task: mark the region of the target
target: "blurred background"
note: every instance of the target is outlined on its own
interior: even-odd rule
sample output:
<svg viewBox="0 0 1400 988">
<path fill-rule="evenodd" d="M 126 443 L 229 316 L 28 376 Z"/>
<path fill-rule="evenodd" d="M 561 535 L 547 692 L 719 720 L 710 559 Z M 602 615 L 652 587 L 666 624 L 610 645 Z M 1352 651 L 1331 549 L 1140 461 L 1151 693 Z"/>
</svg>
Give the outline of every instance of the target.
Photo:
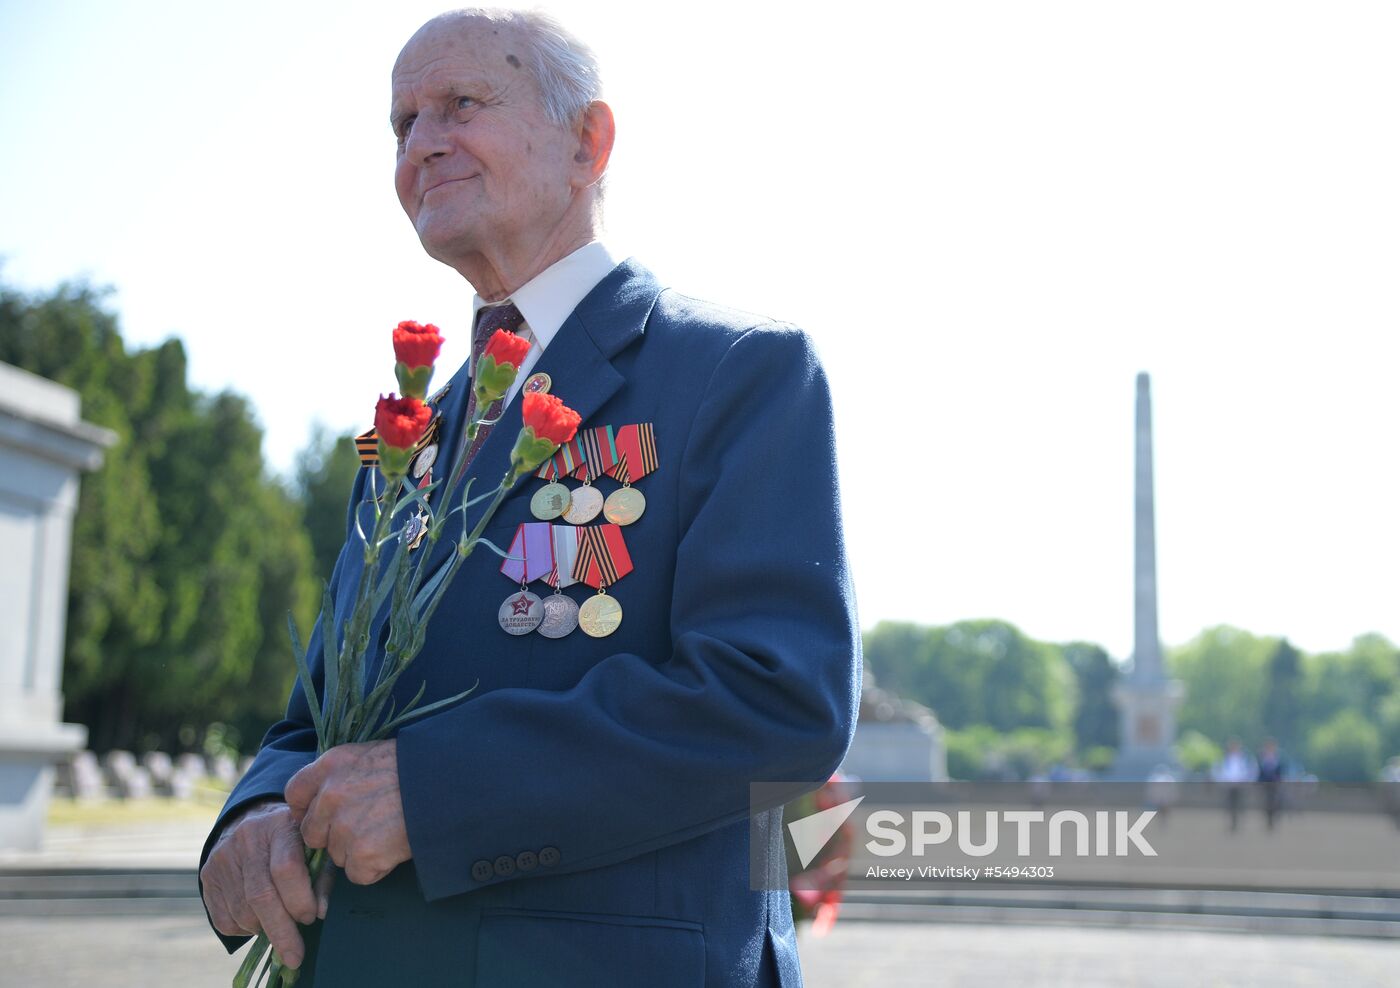
<svg viewBox="0 0 1400 988">
<path fill-rule="evenodd" d="M 1254 774 L 1265 738 L 1275 739 L 1290 781 L 1372 787 L 1400 777 L 1400 477 L 1390 339 L 1398 325 L 1400 131 L 1393 127 L 1400 14 L 1387 3 L 937 3 L 905 8 L 718 2 L 687 10 L 560 1 L 546 5 L 597 49 L 619 128 L 606 205 L 608 243 L 682 291 L 798 323 L 815 339 L 834 390 L 848 543 L 865 634 L 868 693 L 853 776 L 1052 781 L 1114 777 L 1126 743 L 1119 693 L 1134 659 L 1134 378 L 1151 373 L 1161 671 L 1175 699 L 1162 766 L 1173 780 L 1219 780 L 1233 738 Z M 471 287 L 424 255 L 393 194 L 387 76 L 401 43 L 440 6 L 432 3 L 200 4 L 0 0 L 0 363 L 20 370 L 0 378 L 0 457 L 35 449 L 44 469 L 11 467 L 0 507 L 11 613 L 0 647 L 1 718 L 53 725 L 42 800 L 20 787 L 45 836 L 0 856 L 0 922 L 30 942 L 66 927 L 6 914 L 39 868 L 126 869 L 163 899 L 183 896 L 150 874 L 186 875 L 214 810 L 283 703 L 293 676 L 283 615 L 309 626 L 343 531 L 345 496 L 358 463 L 348 437 L 369 427 L 375 396 L 391 387 L 385 331 L 402 318 L 436 322 L 449 338 L 443 367 L 466 358 Z M 835 984 L 889 946 L 852 921 L 804 952 L 810 982 Z M 1083 983 L 1102 957 L 1157 957 L 1157 942 L 1089 941 L 1043 983 Z M 194 957 L 218 944 L 176 923 Z M 1376 956 L 1362 950 L 1349 974 L 1363 984 Z M 71 517 L 71 545 L 38 524 Z"/>
</svg>

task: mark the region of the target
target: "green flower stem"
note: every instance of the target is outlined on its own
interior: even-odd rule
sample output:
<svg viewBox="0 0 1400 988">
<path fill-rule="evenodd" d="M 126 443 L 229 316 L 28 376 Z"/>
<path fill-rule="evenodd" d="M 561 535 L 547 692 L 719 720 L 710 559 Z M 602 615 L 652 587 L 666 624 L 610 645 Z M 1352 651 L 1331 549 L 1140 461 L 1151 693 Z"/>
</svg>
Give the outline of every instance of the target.
<svg viewBox="0 0 1400 988">
<path fill-rule="evenodd" d="M 253 942 L 250 948 L 233 979 L 232 988 L 249 988 L 258 969 L 269 949 L 270 943 L 265 934 L 260 933 Z"/>
</svg>

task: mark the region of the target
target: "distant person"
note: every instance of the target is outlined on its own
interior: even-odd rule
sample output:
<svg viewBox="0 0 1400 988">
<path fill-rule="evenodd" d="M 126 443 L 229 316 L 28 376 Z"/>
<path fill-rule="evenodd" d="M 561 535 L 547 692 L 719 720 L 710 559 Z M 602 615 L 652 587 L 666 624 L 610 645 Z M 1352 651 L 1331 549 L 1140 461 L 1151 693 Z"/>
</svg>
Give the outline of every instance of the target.
<svg viewBox="0 0 1400 988">
<path fill-rule="evenodd" d="M 1256 779 L 1256 769 L 1251 759 L 1238 738 L 1232 738 L 1227 743 L 1227 750 L 1212 772 L 1212 779 L 1225 786 L 1226 805 L 1230 832 L 1237 831 L 1245 786 Z"/>
<path fill-rule="evenodd" d="M 1282 784 L 1287 768 L 1286 763 L 1279 752 L 1277 742 L 1272 738 L 1266 738 L 1261 746 L 1257 762 L 1256 779 L 1261 785 L 1267 829 L 1273 830 L 1281 808 L 1283 788 Z"/>
</svg>

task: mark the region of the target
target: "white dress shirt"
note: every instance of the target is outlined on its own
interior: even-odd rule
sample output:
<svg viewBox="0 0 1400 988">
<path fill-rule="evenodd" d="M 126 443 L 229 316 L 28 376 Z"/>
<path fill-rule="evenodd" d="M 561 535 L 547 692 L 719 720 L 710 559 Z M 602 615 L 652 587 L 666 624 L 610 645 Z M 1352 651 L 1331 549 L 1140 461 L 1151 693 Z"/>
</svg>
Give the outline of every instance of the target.
<svg viewBox="0 0 1400 988">
<path fill-rule="evenodd" d="M 499 305 L 507 301 L 513 302 L 521 313 L 533 337 L 533 342 L 506 397 L 506 408 L 519 392 L 539 358 L 577 305 L 616 267 L 619 261 L 601 241 L 594 240 L 554 263 L 501 302 L 486 303 L 478 294 L 473 297 L 472 326 L 476 323 L 477 312 L 486 305 Z"/>
</svg>

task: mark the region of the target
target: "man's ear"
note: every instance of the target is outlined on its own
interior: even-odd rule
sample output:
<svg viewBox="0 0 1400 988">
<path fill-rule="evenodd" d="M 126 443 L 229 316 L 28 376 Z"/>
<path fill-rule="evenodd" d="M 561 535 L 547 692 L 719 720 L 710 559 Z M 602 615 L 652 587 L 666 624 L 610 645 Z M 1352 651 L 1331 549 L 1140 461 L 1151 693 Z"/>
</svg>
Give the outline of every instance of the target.
<svg viewBox="0 0 1400 988">
<path fill-rule="evenodd" d="M 613 115 L 609 106 L 603 101 L 595 100 L 588 105 L 581 115 L 577 130 L 578 145 L 574 158 L 576 166 L 575 175 L 575 185 L 580 188 L 591 186 L 601 179 L 607 168 L 615 138 L 615 127 Z"/>
</svg>

